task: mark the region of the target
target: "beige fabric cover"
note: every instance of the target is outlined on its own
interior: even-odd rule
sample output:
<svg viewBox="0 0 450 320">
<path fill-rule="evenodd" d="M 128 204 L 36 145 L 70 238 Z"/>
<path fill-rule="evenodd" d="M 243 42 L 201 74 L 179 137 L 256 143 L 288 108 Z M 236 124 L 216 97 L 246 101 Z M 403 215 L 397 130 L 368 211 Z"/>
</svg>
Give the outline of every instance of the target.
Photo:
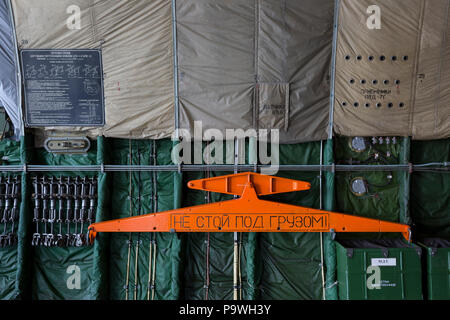
<svg viewBox="0 0 450 320">
<path fill-rule="evenodd" d="M 267 83 L 262 83 L 258 85 L 259 98 L 258 103 L 258 110 L 259 128 L 264 129 L 278 129 L 287 131 L 289 128 L 289 112 L 290 98 L 289 84 L 285 83 L 277 83 L 273 84 Z"/>
<path fill-rule="evenodd" d="M 193 1 L 177 1 L 176 13 L 177 20 L 180 112 L 180 128 L 189 129 L 193 132 L 194 121 L 203 121 L 203 131 L 211 128 L 224 129 L 238 128 L 247 129 L 252 126 L 252 115 L 254 95 L 255 75 L 254 49 L 255 41 L 255 1 L 241 0 L 197 0 Z"/>
<path fill-rule="evenodd" d="M 335 132 L 342 135 L 353 136 L 379 136 L 388 135 L 411 136 L 415 139 L 434 139 L 450 137 L 450 96 L 449 13 L 449 0 L 387 0 L 378 3 L 381 10 L 381 30 L 371 30 L 365 25 L 368 17 L 367 8 L 375 3 L 369 0 L 341 0 L 340 5 L 336 68 L 334 123 Z M 369 55 L 374 57 L 373 61 L 368 60 Z M 385 56 L 384 62 L 379 58 Z M 394 62 L 392 56 L 398 57 Z M 360 80 L 366 80 L 365 85 Z M 379 81 L 373 85 L 373 80 Z M 382 107 L 376 107 L 379 102 Z M 401 81 L 397 86 L 396 80 Z M 356 59 L 361 55 L 361 60 Z"/>
<path fill-rule="evenodd" d="M 203 128 L 231 129 L 236 128 L 279 128 L 282 143 L 313 141 L 326 138 L 329 115 L 329 75 L 331 55 L 334 1 L 326 0 L 179 0 L 176 7 L 177 17 L 179 102 L 179 127 L 192 130 L 194 121 L 203 119 Z M 409 135 L 416 139 L 434 139 L 450 137 L 450 51 L 449 18 L 450 0 L 386 0 L 379 2 L 382 26 L 380 30 L 369 30 L 366 25 L 368 6 L 375 4 L 369 0 L 340 0 L 339 27 L 337 43 L 334 121 L 335 133 L 353 136 Z M 20 48 L 102 48 L 105 79 L 106 127 L 88 130 L 90 136 L 102 134 L 109 137 L 128 138 L 166 138 L 173 133 L 175 122 L 173 64 L 172 8 L 169 0 L 12 0 Z M 82 30 L 69 30 L 65 24 L 69 15 L 66 11 L 71 4 L 81 7 Z M 52 129 L 81 132 L 87 128 L 47 128 L 47 132 Z"/>
<path fill-rule="evenodd" d="M 102 134 L 108 137 L 127 138 L 151 138 L 156 139 L 169 137 L 174 129 L 174 92 L 173 69 L 172 14 L 171 2 L 164 0 L 12 0 L 18 41 L 21 48 L 39 48 L 43 49 L 64 48 L 68 49 L 85 48 L 102 48 L 105 79 L 105 99 L 106 127 L 89 130 L 88 134 L 92 136 Z M 68 30 L 66 23 L 70 15 L 66 11 L 70 5 L 78 5 L 81 9 L 81 30 Z M 71 132 L 85 130 L 80 128 L 57 128 L 58 131 L 65 130 Z"/>
<path fill-rule="evenodd" d="M 177 1 L 177 25 L 179 72 L 180 127 L 193 131 L 193 121 L 203 119 L 203 128 L 231 129 L 236 128 L 280 128 L 280 138 L 283 143 L 311 141 L 325 139 L 329 115 L 329 75 L 333 29 L 333 18 L 334 2 L 327 0 L 197 0 L 193 1 Z M 259 98 L 278 106 L 274 119 L 269 118 Z"/>
</svg>

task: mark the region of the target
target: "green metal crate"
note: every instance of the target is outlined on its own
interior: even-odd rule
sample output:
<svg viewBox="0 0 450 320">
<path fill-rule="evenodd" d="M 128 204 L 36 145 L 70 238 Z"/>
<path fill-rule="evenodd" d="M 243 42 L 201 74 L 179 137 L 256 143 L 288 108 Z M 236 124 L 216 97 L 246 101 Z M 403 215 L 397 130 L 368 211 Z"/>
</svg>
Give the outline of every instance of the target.
<svg viewBox="0 0 450 320">
<path fill-rule="evenodd" d="M 339 299 L 344 300 L 423 300 L 421 276 L 421 247 L 398 239 L 391 240 L 341 240 L 336 243 L 337 255 L 337 266 Z"/>
<path fill-rule="evenodd" d="M 426 268 L 426 283 L 423 285 L 426 286 L 427 296 L 429 300 L 450 300 L 450 241 L 448 240 L 433 238 L 429 238 L 427 239 L 423 239 L 419 244 L 426 250 L 426 255 L 424 258 L 424 268 Z"/>
</svg>

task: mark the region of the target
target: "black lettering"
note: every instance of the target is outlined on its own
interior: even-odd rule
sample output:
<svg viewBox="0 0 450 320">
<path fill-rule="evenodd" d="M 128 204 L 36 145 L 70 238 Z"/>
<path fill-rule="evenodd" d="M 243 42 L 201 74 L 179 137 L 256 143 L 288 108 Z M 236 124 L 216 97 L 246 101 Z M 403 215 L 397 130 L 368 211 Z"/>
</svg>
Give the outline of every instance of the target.
<svg viewBox="0 0 450 320">
<path fill-rule="evenodd" d="M 296 222 L 295 224 L 297 228 L 302 228 L 303 226 L 303 221 L 302 216 L 297 216 L 296 218 Z"/>
<path fill-rule="evenodd" d="M 257 216 L 255 220 L 255 222 L 253 226 L 254 230 L 256 228 L 261 228 L 265 227 L 263 225 L 263 217 L 261 216 Z M 260 222 L 260 223 L 258 226 L 257 223 Z"/>
<path fill-rule="evenodd" d="M 243 217 L 241 216 L 236 216 L 235 221 L 235 227 L 239 229 L 242 229 L 243 223 Z M 240 224 L 238 226 L 238 220 L 240 220 Z"/>
<path fill-rule="evenodd" d="M 204 228 L 204 218 L 202 216 L 198 216 L 196 220 L 196 224 L 197 228 Z M 200 225 L 200 220 L 202 220 L 201 223 Z"/>
<path fill-rule="evenodd" d="M 229 216 L 224 216 L 222 222 L 222 226 L 225 227 L 225 226 L 229 228 L 230 225 Z"/>
<path fill-rule="evenodd" d="M 221 218 L 220 216 L 215 216 L 213 219 L 213 224 L 215 228 L 217 228 L 222 227 Z"/>
<path fill-rule="evenodd" d="M 274 227 L 273 226 L 272 223 L 272 219 L 275 218 L 277 218 L 277 216 L 270 216 L 270 228 Z"/>
<path fill-rule="evenodd" d="M 292 222 L 289 218 L 291 217 L 289 216 L 287 216 L 287 220 L 289 227 L 290 228 L 294 228 L 295 224 L 294 221 L 295 223 L 295 218 L 296 217 L 292 216 Z"/>
<path fill-rule="evenodd" d="M 316 223 L 321 223 L 321 226 L 323 229 L 324 225 L 324 216 L 320 216 L 320 218 L 317 218 L 313 216 L 313 224 Z"/>
<path fill-rule="evenodd" d="M 311 217 L 312 216 L 305 216 L 303 220 L 304 227 L 306 228 L 310 228 L 312 224 Z"/>
<path fill-rule="evenodd" d="M 286 222 L 286 217 L 282 216 L 278 216 L 278 226 L 276 227 L 282 227 L 280 226 Z"/>
<path fill-rule="evenodd" d="M 173 221 L 174 227 L 175 229 L 178 225 L 181 228 L 183 228 L 184 222 L 184 216 L 182 216 L 174 215 Z"/>
<path fill-rule="evenodd" d="M 251 217 L 249 216 L 245 216 L 244 221 L 244 227 L 247 228 L 251 228 L 253 224 L 252 222 L 253 222 Z"/>
</svg>

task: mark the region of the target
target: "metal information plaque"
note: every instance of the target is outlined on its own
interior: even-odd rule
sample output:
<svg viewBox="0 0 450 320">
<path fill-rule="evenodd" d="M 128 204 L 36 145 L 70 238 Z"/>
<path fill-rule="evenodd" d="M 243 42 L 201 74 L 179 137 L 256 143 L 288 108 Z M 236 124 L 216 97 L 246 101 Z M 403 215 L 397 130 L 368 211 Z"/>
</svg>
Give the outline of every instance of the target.
<svg viewBox="0 0 450 320">
<path fill-rule="evenodd" d="M 103 77 L 103 70 L 100 50 L 54 50 L 22 50 L 21 54 L 25 96 L 25 119 L 27 127 L 60 126 L 80 126 L 97 127 L 104 126 L 105 122 Z"/>
</svg>

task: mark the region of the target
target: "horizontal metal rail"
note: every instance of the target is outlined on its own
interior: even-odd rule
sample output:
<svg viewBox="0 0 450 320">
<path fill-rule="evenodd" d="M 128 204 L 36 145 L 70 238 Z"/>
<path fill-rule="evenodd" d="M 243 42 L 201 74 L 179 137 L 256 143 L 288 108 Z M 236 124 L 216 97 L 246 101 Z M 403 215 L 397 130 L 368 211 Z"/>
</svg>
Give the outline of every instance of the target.
<svg viewBox="0 0 450 320">
<path fill-rule="evenodd" d="M 271 167 L 267 165 L 146 165 L 106 165 L 64 166 L 42 165 L 13 165 L 11 166 L 0 166 L 0 172 L 185 172 L 214 171 L 233 171 L 236 169 L 240 172 L 255 171 Z M 450 162 L 441 162 L 443 163 L 411 164 L 383 165 L 278 165 L 279 171 L 317 172 L 323 171 L 334 172 L 352 172 L 375 171 L 398 171 L 421 172 L 439 172 L 446 173 L 450 172 Z"/>
</svg>

